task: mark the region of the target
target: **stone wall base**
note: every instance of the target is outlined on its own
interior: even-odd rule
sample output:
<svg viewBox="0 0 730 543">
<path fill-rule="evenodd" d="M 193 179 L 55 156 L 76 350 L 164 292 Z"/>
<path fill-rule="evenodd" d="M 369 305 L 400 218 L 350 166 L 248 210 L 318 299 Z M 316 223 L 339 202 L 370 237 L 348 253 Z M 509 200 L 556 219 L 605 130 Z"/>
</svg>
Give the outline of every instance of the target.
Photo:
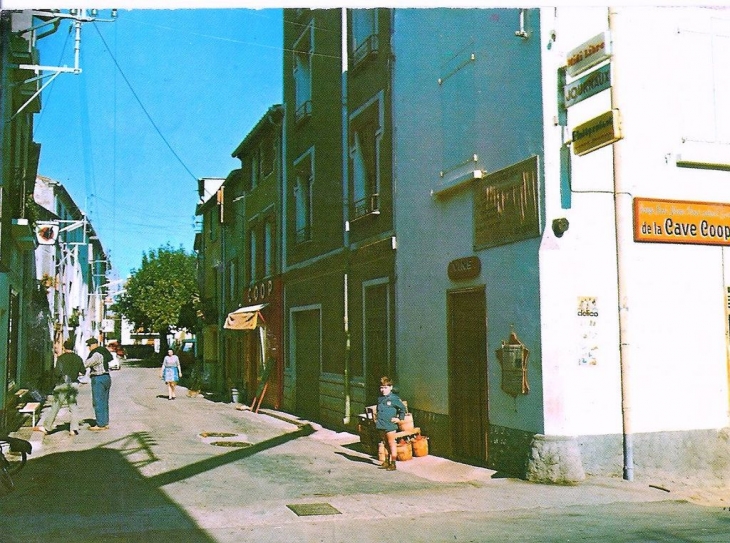
<svg viewBox="0 0 730 543">
<path fill-rule="evenodd" d="M 582 463 L 580 450 L 576 438 L 561 436 L 549 436 L 537 434 L 532 438 L 530 454 L 527 464 L 526 479 L 533 482 L 559 484 L 575 484 L 585 479 L 585 474 Z"/>
</svg>

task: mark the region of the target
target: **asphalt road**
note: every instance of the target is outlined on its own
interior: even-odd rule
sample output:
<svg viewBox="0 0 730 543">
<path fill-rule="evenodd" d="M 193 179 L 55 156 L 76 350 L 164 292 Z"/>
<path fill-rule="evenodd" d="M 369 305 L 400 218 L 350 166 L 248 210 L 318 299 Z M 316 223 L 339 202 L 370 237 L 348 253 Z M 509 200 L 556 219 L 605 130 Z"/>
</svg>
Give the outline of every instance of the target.
<svg viewBox="0 0 730 543">
<path fill-rule="evenodd" d="M 355 435 L 335 432 L 273 412 L 256 414 L 201 397 L 187 397 L 183 388 L 175 401 L 169 401 L 157 370 L 128 363 L 112 375 L 110 431 L 92 432 L 86 428 L 93 415 L 88 385 L 81 388 L 80 401 L 85 422 L 79 436 L 68 437 L 68 415 L 62 410 L 56 422 L 58 429 L 41 439 L 36 431 L 31 440 L 37 445 L 27 466 L 17 477 L 15 493 L 0 496 L 0 543 L 174 542 L 469 542 L 730 542 L 730 511 L 718 506 L 702 506 L 678 499 L 678 495 L 641 484 L 609 479 L 591 479 L 577 486 L 538 485 L 500 476 L 495 472 L 429 456 L 400 463 L 396 473 L 377 469 L 374 460 L 360 450 Z M 30 427 L 20 433 L 30 437 Z"/>
</svg>

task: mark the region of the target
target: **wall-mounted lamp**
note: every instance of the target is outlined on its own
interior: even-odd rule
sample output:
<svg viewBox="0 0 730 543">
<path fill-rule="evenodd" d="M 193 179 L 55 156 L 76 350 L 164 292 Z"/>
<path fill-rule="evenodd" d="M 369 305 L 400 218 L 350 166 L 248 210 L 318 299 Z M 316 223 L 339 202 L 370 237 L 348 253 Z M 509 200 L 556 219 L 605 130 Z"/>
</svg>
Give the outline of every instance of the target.
<svg viewBox="0 0 730 543">
<path fill-rule="evenodd" d="M 563 235 L 569 228 L 569 222 L 567 218 L 557 218 L 552 221 L 552 229 L 555 236 L 559 238 L 563 236 Z"/>
</svg>

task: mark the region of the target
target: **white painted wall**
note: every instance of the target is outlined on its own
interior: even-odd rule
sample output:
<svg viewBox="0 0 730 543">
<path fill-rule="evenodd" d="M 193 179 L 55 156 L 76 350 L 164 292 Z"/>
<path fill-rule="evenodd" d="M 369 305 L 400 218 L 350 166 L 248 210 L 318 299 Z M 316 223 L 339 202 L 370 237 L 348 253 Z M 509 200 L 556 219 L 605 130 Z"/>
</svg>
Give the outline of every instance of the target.
<svg viewBox="0 0 730 543">
<path fill-rule="evenodd" d="M 610 146 L 581 157 L 573 156 L 573 194 L 571 210 L 560 210 L 558 170 L 550 155 L 560 144 L 560 130 L 546 123 L 546 212 L 548 225 L 557 215 L 569 218 L 570 230 L 559 240 L 546 230 L 541 247 L 541 308 L 546 434 L 593 435 L 621 432 L 621 392 L 616 285 L 616 248 L 613 229 L 613 152 Z M 625 296 L 628 309 L 632 424 L 634 432 L 648 432 L 716 428 L 727 426 L 728 396 L 726 324 L 726 276 L 722 257 L 729 250 L 711 246 L 635 243 L 625 243 L 620 261 L 626 272 Z M 730 157 L 728 144 L 682 142 L 687 133 L 724 134 L 714 126 L 723 101 L 719 99 L 713 115 L 685 117 L 683 110 L 705 111 L 709 94 L 703 74 L 711 72 L 710 57 L 676 31 L 684 25 L 703 30 L 730 30 L 727 10 L 660 8 L 618 8 L 614 35 L 614 83 L 623 120 L 624 139 L 617 144 L 621 150 L 621 177 L 627 201 L 636 196 L 656 198 L 730 203 L 730 172 L 678 168 L 675 164 L 677 154 L 693 153 Z M 557 11 L 555 52 L 565 53 L 608 27 L 606 8 L 582 9 L 561 8 Z M 595 320 L 598 349 L 595 366 L 579 364 L 581 318 L 575 317 L 577 296 L 596 296 L 599 315 Z M 569 129 L 609 109 L 611 105 L 608 90 L 569 109 Z M 546 97 L 558 66 L 545 65 Z M 554 106 L 547 98 L 544 117 L 551 118 Z M 679 90 L 689 82 L 690 96 Z M 713 62 L 726 62 L 730 56 L 719 56 Z M 696 109 L 691 100 L 705 100 Z M 544 19 L 543 35 L 551 21 Z"/>
</svg>

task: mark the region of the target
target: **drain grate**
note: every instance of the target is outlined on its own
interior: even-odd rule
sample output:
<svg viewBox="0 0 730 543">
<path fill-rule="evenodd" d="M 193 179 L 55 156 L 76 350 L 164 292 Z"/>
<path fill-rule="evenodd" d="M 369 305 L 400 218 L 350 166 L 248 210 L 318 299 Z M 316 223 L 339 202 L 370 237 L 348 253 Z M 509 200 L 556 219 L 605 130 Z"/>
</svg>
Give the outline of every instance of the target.
<svg viewBox="0 0 730 543">
<path fill-rule="evenodd" d="M 332 515 L 341 514 L 341 512 L 331 505 L 327 503 L 314 503 L 310 504 L 291 504 L 286 506 L 298 516 Z"/>
<path fill-rule="evenodd" d="M 199 435 L 204 438 L 213 437 L 234 437 L 238 434 L 233 433 L 223 432 L 203 432 Z"/>
<path fill-rule="evenodd" d="M 216 446 L 225 447 L 235 447 L 242 448 L 249 447 L 253 444 L 249 443 L 240 441 L 214 441 L 209 444 Z"/>
</svg>

